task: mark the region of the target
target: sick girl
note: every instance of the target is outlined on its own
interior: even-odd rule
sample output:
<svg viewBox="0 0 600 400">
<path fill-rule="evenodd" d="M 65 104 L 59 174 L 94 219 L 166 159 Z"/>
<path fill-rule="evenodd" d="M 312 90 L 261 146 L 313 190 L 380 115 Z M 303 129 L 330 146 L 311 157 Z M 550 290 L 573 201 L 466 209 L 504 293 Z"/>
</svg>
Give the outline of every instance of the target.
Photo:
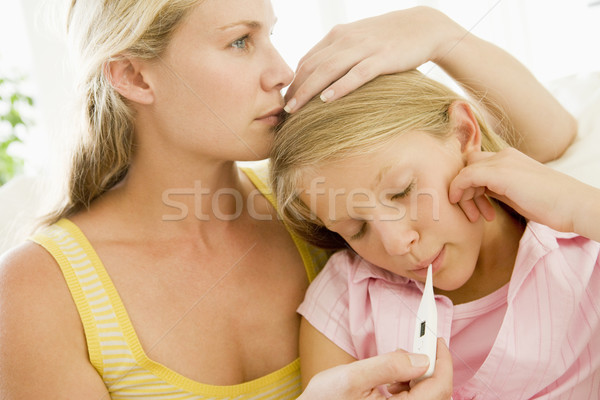
<svg viewBox="0 0 600 400">
<path fill-rule="evenodd" d="M 272 183 L 286 224 L 301 236 L 318 246 L 339 249 L 311 285 L 301 306 L 301 366 L 305 382 L 323 369 L 403 348 L 412 348 L 412 333 L 428 266 L 432 264 L 438 319 L 438 335 L 448 341 L 454 364 L 454 399 L 598 399 L 600 372 L 600 244 L 599 211 L 600 191 L 538 163 L 514 149 L 496 135 L 473 105 L 446 87 L 416 71 L 381 76 L 335 103 L 324 104 L 317 98 L 284 122 L 277 134 L 272 155 Z"/>
</svg>

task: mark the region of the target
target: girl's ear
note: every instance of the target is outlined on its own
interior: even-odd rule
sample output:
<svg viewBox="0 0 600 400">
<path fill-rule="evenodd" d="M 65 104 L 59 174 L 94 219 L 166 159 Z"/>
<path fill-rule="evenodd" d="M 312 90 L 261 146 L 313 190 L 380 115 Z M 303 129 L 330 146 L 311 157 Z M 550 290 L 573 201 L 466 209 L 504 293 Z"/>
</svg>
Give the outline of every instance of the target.
<svg viewBox="0 0 600 400">
<path fill-rule="evenodd" d="M 104 73 L 106 77 L 117 92 L 130 101 L 141 104 L 151 104 L 154 100 L 154 94 L 152 89 L 146 80 L 143 71 L 143 61 L 126 57 L 121 57 L 105 64 Z"/>
<path fill-rule="evenodd" d="M 459 141 L 461 145 L 461 150 L 463 154 L 466 154 L 473 151 L 481 151 L 481 133 L 479 124 L 469 104 L 463 101 L 456 101 L 451 104 L 448 111 L 453 133 Z"/>
</svg>

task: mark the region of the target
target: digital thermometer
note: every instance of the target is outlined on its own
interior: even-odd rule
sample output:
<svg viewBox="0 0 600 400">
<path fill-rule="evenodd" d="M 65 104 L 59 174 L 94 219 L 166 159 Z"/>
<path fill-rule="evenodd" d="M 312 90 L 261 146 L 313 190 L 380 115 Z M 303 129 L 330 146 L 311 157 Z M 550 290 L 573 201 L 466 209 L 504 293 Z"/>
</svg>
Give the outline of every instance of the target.
<svg viewBox="0 0 600 400">
<path fill-rule="evenodd" d="M 416 380 L 416 382 L 429 377 L 433 374 L 436 358 L 437 336 L 437 310 L 434 296 L 432 280 L 432 265 L 430 264 L 427 271 L 427 276 L 422 298 L 417 313 L 412 353 L 426 354 L 429 358 L 430 362 L 428 369 L 425 374 Z"/>
</svg>

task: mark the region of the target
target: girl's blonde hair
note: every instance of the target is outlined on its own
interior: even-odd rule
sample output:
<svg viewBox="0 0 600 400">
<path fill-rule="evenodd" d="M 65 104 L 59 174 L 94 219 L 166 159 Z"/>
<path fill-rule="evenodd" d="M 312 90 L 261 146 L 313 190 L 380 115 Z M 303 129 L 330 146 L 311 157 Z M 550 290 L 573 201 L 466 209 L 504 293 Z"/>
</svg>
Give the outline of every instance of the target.
<svg viewBox="0 0 600 400">
<path fill-rule="evenodd" d="M 342 98 L 329 103 L 323 103 L 317 96 L 298 111 L 287 118 L 278 128 L 271 156 L 271 182 L 284 222 L 297 234 L 311 243 L 321 247 L 334 249 L 346 247 L 346 243 L 339 235 L 326 229 L 324 225 L 299 198 L 298 191 L 304 174 L 321 165 L 352 156 L 376 151 L 386 146 L 389 141 L 409 131 L 421 131 L 441 139 L 448 137 L 453 132 L 448 110 L 454 102 L 466 100 L 442 84 L 415 70 L 396 74 L 381 76 Z M 498 151 L 508 145 L 492 131 L 476 109 L 472 107 L 482 132 L 482 150 L 487 151 Z"/>
<path fill-rule="evenodd" d="M 113 88 L 108 75 L 108 63 L 124 56 L 148 60 L 157 60 L 166 48 L 173 33 L 190 10 L 200 0 L 71 0 L 67 20 L 67 30 L 76 76 L 77 115 L 75 117 L 78 136 L 70 164 L 66 195 L 56 209 L 44 218 L 44 223 L 51 224 L 90 206 L 92 202 L 123 179 L 129 168 L 133 147 L 134 112 L 125 99 Z"/>
</svg>

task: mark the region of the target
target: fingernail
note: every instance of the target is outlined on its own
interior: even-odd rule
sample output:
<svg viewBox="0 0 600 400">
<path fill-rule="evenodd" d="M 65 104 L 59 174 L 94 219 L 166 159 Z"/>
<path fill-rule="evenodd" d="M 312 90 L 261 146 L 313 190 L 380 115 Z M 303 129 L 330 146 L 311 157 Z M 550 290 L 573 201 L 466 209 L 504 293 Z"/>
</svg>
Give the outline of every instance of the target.
<svg viewBox="0 0 600 400">
<path fill-rule="evenodd" d="M 334 91 L 330 89 L 321 94 L 320 99 L 324 102 L 325 102 L 332 98 L 334 94 Z"/>
<path fill-rule="evenodd" d="M 288 102 L 284 108 L 284 110 L 288 113 L 290 113 L 293 109 L 295 106 L 297 102 L 295 98 L 293 98 Z"/>
<path fill-rule="evenodd" d="M 429 365 L 429 358 L 427 355 L 421 354 L 409 354 L 408 356 L 413 367 L 424 367 Z"/>
</svg>

